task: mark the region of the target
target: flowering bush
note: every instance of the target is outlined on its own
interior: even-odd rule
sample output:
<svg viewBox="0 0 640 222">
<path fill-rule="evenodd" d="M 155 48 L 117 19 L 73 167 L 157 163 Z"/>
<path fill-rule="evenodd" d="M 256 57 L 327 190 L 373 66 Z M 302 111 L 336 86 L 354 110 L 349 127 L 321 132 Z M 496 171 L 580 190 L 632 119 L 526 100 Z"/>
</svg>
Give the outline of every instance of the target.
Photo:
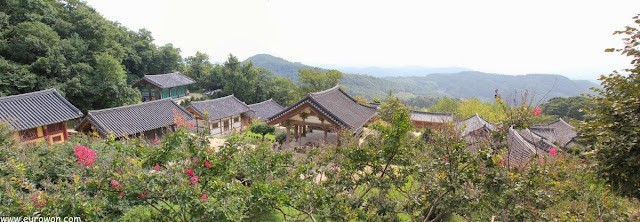
<svg viewBox="0 0 640 222">
<path fill-rule="evenodd" d="M 83 146 L 75 146 L 74 148 L 75 156 L 77 160 L 78 165 L 87 166 L 93 165 L 93 164 L 97 155 L 93 150 L 87 147 Z"/>
</svg>

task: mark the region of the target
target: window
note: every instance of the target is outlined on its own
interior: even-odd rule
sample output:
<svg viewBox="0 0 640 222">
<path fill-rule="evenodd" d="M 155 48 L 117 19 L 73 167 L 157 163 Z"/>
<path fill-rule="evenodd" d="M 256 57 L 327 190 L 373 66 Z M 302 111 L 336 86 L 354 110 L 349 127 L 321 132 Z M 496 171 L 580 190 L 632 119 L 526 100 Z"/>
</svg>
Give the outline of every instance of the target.
<svg viewBox="0 0 640 222">
<path fill-rule="evenodd" d="M 20 136 L 23 141 L 29 140 L 37 138 L 37 129 L 35 128 L 30 129 L 24 130 L 19 132 Z"/>
<path fill-rule="evenodd" d="M 233 123 L 241 121 L 239 119 L 239 117 L 235 117 L 233 121 L 235 122 Z"/>
<path fill-rule="evenodd" d="M 62 136 L 55 136 L 57 137 L 52 137 L 52 142 L 58 142 L 62 141 Z"/>
<path fill-rule="evenodd" d="M 55 123 L 57 124 L 52 124 L 47 126 L 47 130 L 48 134 L 52 134 L 60 132 L 64 131 L 63 130 L 63 123 Z"/>
</svg>

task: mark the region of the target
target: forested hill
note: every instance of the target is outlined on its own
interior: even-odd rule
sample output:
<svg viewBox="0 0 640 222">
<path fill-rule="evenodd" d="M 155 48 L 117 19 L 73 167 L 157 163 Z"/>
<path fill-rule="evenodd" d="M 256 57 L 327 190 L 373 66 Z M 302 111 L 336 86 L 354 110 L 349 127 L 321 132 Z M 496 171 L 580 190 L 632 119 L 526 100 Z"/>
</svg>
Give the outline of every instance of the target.
<svg viewBox="0 0 640 222">
<path fill-rule="evenodd" d="M 100 109 L 136 103 L 140 100 L 140 92 L 127 85 L 145 74 L 167 73 L 178 70 L 182 60 L 180 50 L 169 44 L 162 46 L 154 45 L 151 33 L 145 30 L 133 31 L 115 22 L 107 20 L 93 9 L 81 1 L 66 1 L 32 0 L 27 1 L 3 0 L 0 3 L 0 96 L 26 93 L 55 87 L 59 91 L 73 104 L 84 111 L 91 109 Z"/>
<path fill-rule="evenodd" d="M 529 94 L 539 98 L 545 98 L 577 96 L 581 94 L 590 92 L 589 87 L 598 87 L 595 83 L 584 80 L 571 80 L 564 76 L 551 74 L 507 75 L 493 74 L 471 71 L 458 72 L 460 73 L 430 74 L 425 76 L 393 77 L 379 78 L 364 74 L 345 74 L 341 84 L 351 93 L 355 95 L 361 95 L 367 98 L 377 97 L 382 99 L 391 89 L 397 95 L 403 98 L 408 98 L 416 96 L 432 96 L 441 97 L 445 96 L 457 98 L 469 98 L 473 97 L 488 100 L 493 99 L 496 88 L 500 94 L 508 97 L 516 91 L 528 90 Z M 290 62 L 284 59 L 266 54 L 259 54 L 244 60 L 253 62 L 254 66 L 261 67 L 271 70 L 276 75 L 297 80 L 298 69 L 312 67 L 298 62 Z"/>
<path fill-rule="evenodd" d="M 457 98 L 467 98 L 474 97 L 486 100 L 492 100 L 497 88 L 500 94 L 507 97 L 512 95 L 517 91 L 528 90 L 530 96 L 535 96 L 535 98 L 545 98 L 577 96 L 583 93 L 590 93 L 589 87 L 598 87 L 595 83 L 584 80 L 571 80 L 562 75 L 544 74 L 512 75 L 493 74 L 478 72 L 461 72 L 450 74 L 432 74 L 422 77 L 395 77 L 386 79 L 401 85 L 403 90 L 418 95 L 445 95 Z"/>
<path fill-rule="evenodd" d="M 291 62 L 279 57 L 274 56 L 267 54 L 258 54 L 244 60 L 243 63 L 250 61 L 252 62 L 254 66 L 259 67 L 265 68 L 269 70 L 278 76 L 289 78 L 297 82 L 298 74 L 298 69 L 303 69 L 312 68 L 312 66 L 305 65 L 301 63 L 297 62 Z"/>
</svg>

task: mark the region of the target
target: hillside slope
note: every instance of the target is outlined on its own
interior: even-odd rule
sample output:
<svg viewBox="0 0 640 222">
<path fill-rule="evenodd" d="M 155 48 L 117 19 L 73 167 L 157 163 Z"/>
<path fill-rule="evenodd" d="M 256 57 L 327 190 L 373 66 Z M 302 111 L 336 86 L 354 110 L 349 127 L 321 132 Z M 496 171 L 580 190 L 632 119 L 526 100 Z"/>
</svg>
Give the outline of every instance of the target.
<svg viewBox="0 0 640 222">
<path fill-rule="evenodd" d="M 341 83 L 352 95 L 360 95 L 370 99 L 373 97 L 384 98 L 391 89 L 396 95 L 406 98 L 417 96 L 424 96 L 464 98 L 476 97 L 485 100 L 492 100 L 497 88 L 502 98 L 508 98 L 516 93 L 520 93 L 526 89 L 538 102 L 541 98 L 543 102 L 554 97 L 562 97 L 577 96 L 581 94 L 591 92 L 588 87 L 598 87 L 595 83 L 584 80 L 573 80 L 561 75 L 549 74 L 508 75 L 487 73 L 472 71 L 466 71 L 455 73 L 431 74 L 424 76 L 410 76 L 378 78 L 365 74 L 345 74 Z M 276 75 L 297 80 L 298 69 L 313 67 L 297 62 L 290 62 L 284 59 L 266 54 L 258 54 L 245 60 L 245 62 L 252 61 L 254 66 L 261 67 L 271 70 Z"/>
</svg>

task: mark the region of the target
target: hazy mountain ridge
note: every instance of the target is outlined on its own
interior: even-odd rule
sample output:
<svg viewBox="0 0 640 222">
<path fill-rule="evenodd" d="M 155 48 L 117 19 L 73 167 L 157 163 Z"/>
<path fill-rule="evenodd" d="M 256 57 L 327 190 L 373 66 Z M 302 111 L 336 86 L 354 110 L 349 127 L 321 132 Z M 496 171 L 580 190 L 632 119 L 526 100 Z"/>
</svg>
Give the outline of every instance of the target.
<svg viewBox="0 0 640 222">
<path fill-rule="evenodd" d="M 536 102 L 540 100 L 545 101 L 554 97 L 569 97 L 591 92 L 589 87 L 599 87 L 595 83 L 585 80 L 572 80 L 564 76 L 556 74 L 540 74 L 512 75 L 485 73 L 476 71 L 464 71 L 456 73 L 439 73 L 420 76 L 405 76 L 380 78 L 372 76 L 367 73 L 359 74 L 349 74 L 345 72 L 344 78 L 341 83 L 351 94 L 363 96 L 367 98 L 377 97 L 384 98 L 391 89 L 395 95 L 405 98 L 415 96 L 433 96 L 440 97 L 447 96 L 457 98 L 469 98 L 473 97 L 485 100 L 493 100 L 496 88 L 502 97 L 506 99 L 517 95 L 519 100 L 520 93 L 526 89 Z M 258 54 L 247 59 L 243 62 L 253 61 L 254 66 L 261 67 L 271 70 L 276 75 L 297 80 L 298 69 L 314 67 L 297 62 L 290 62 L 284 59 L 266 54 Z"/>
<path fill-rule="evenodd" d="M 364 74 L 376 77 L 389 77 L 412 76 L 425 76 L 429 74 L 436 73 L 455 73 L 467 71 L 474 71 L 468 68 L 460 67 L 433 67 L 411 66 L 387 67 L 378 67 L 374 66 L 366 67 L 353 67 L 333 65 L 318 65 L 321 67 L 329 69 L 335 69 L 345 73 L 349 73 Z"/>
</svg>

